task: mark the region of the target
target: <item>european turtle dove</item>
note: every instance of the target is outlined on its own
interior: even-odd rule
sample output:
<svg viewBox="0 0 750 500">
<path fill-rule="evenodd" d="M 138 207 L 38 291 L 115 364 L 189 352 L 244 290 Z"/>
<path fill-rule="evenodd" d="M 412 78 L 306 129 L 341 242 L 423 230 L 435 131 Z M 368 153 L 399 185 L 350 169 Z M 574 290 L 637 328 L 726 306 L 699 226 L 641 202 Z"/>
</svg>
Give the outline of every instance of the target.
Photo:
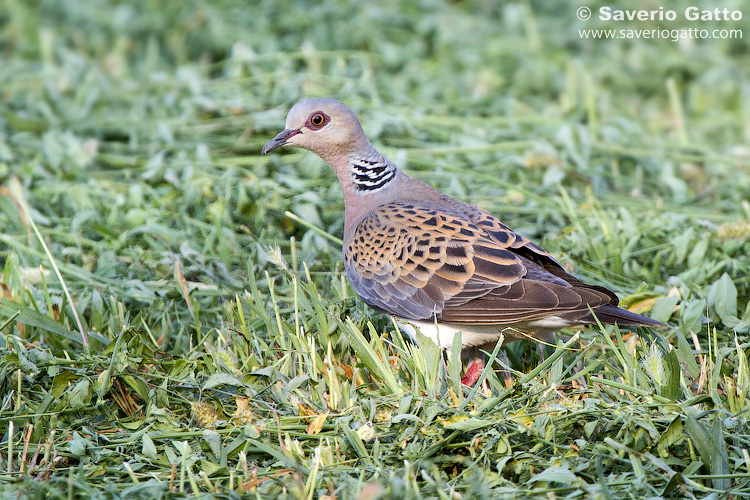
<svg viewBox="0 0 750 500">
<path fill-rule="evenodd" d="M 453 198 L 406 174 L 377 151 L 367 138 L 356 116 L 345 104 L 332 99 L 318 98 L 298 102 L 288 113 L 285 129 L 263 147 L 262 155 L 283 146 L 296 146 L 310 150 L 328 163 L 336 173 L 344 194 L 345 210 L 343 256 L 347 274 L 355 290 L 366 303 L 378 311 L 393 315 L 415 340 L 414 326 L 443 348 L 451 348 L 455 332 L 462 331 L 462 357 L 468 361 L 462 383 L 474 386 L 485 364 L 481 350 L 492 349 L 502 335 L 505 342 L 526 338 L 548 341 L 553 333 L 561 328 L 596 322 L 591 310 L 602 323 L 623 325 L 666 326 L 662 323 L 618 307 L 618 296 L 604 287 L 584 283 L 568 273 L 546 252 L 479 207 Z"/>
</svg>

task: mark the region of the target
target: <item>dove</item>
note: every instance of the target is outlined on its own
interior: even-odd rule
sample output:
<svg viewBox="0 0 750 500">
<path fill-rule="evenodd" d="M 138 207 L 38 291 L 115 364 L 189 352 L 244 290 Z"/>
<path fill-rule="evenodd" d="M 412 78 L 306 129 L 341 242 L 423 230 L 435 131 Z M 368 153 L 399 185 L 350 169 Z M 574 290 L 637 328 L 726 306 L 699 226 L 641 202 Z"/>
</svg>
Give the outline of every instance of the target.
<svg viewBox="0 0 750 500">
<path fill-rule="evenodd" d="M 343 259 L 348 278 L 359 297 L 374 310 L 393 316 L 416 343 L 416 330 L 444 349 L 451 349 L 455 334 L 461 332 L 461 357 L 466 363 L 462 383 L 471 387 L 478 381 L 484 368 L 484 351 L 491 351 L 500 339 L 505 343 L 525 338 L 549 343 L 557 330 L 593 323 L 654 327 L 663 327 L 662 323 L 619 307 L 617 295 L 603 286 L 584 283 L 569 273 L 546 251 L 512 230 L 489 212 L 477 206 L 454 198 L 407 174 L 376 150 L 367 137 L 358 119 L 349 107 L 334 99 L 316 98 L 298 102 L 289 110 L 284 129 L 262 148 L 262 154 L 290 146 L 307 149 L 328 163 L 338 177 L 344 199 Z"/>
</svg>

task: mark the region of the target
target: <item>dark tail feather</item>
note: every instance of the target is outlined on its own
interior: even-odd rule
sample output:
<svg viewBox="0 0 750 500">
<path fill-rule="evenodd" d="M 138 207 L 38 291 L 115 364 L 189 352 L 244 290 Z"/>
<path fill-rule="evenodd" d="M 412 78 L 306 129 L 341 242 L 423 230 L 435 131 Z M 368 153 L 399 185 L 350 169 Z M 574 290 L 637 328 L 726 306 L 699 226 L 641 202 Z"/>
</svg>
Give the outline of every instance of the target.
<svg viewBox="0 0 750 500">
<path fill-rule="evenodd" d="M 659 327 L 666 327 L 668 325 L 639 314 L 634 313 L 622 308 L 612 305 L 606 305 L 593 309 L 593 312 L 602 324 L 617 324 L 623 326 L 636 326 Z M 590 313 L 579 319 L 583 322 L 596 323 L 596 318 Z"/>
</svg>

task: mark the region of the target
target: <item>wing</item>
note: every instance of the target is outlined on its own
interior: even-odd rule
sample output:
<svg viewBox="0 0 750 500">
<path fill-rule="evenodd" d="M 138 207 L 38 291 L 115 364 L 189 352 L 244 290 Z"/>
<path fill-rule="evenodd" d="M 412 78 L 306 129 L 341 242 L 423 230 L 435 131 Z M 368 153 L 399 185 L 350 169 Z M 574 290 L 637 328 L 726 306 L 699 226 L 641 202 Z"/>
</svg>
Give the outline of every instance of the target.
<svg viewBox="0 0 750 500">
<path fill-rule="evenodd" d="M 461 301 L 462 294 L 446 304 L 441 319 L 458 323 L 504 323 L 540 319 L 551 316 L 558 316 L 571 322 L 593 321 L 589 308 L 594 309 L 610 304 L 615 309 L 620 300 L 613 292 L 604 287 L 584 283 L 568 273 L 545 251 L 524 237 L 515 233 L 491 214 L 470 204 L 465 215 L 498 244 L 503 245 L 519 256 L 527 269 L 527 274 L 509 288 L 494 288 L 484 295 L 470 302 Z M 487 283 L 480 283 L 479 287 L 486 287 Z M 648 318 L 643 317 L 643 321 L 650 322 Z"/>
<path fill-rule="evenodd" d="M 344 260 L 348 275 L 355 289 L 365 302 L 378 310 L 407 319 L 418 320 L 435 317 L 449 322 L 483 324 L 506 324 L 570 312 L 588 313 L 588 308 L 612 302 L 613 293 L 585 285 L 566 273 L 547 253 L 512 231 L 491 215 L 475 207 L 466 210 L 440 209 L 419 202 L 396 202 L 381 207 L 369 213 L 358 225 L 344 246 Z"/>
</svg>

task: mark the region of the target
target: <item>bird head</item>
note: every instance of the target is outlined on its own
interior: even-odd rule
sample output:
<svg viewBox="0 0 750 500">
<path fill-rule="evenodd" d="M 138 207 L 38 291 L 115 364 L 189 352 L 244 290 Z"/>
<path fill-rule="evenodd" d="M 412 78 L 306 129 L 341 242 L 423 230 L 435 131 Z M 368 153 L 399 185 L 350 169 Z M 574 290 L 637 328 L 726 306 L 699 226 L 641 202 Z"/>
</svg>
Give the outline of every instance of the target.
<svg viewBox="0 0 750 500">
<path fill-rule="evenodd" d="M 295 146 L 309 150 L 326 160 L 336 156 L 348 154 L 352 149 L 364 146 L 363 141 L 369 145 L 358 119 L 349 107 L 337 100 L 325 98 L 316 98 L 298 102 L 292 107 L 287 116 L 284 130 L 266 144 L 262 150 L 262 154 L 266 154 L 278 148 L 285 146 Z"/>
</svg>

